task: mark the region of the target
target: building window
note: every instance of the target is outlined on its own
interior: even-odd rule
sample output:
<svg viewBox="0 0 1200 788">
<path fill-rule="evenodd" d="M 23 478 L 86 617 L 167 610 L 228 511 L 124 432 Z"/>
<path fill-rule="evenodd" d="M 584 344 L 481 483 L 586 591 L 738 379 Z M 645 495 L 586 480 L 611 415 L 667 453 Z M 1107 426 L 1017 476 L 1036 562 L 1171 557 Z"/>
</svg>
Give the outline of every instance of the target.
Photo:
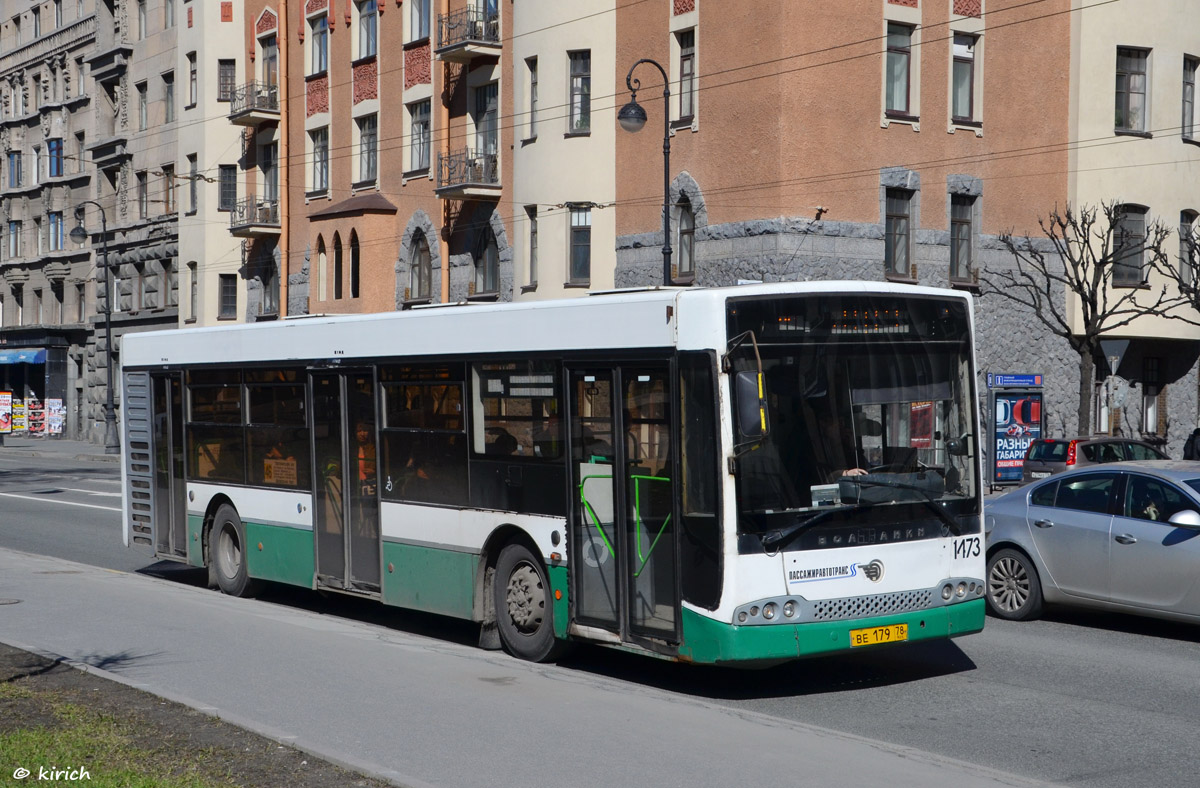
<svg viewBox="0 0 1200 788">
<path fill-rule="evenodd" d="M 76 133 L 75 138 L 76 142 L 75 149 L 75 155 L 76 163 L 75 172 L 80 173 L 85 172 L 86 162 L 86 156 L 85 133 L 81 131 Z"/>
<path fill-rule="evenodd" d="M 136 175 L 137 187 L 137 197 L 139 216 L 140 220 L 148 218 L 148 190 L 147 173 L 141 172 Z"/>
<path fill-rule="evenodd" d="M 430 30 L 430 0 L 410 0 L 410 33 L 412 41 L 428 38 Z"/>
<path fill-rule="evenodd" d="M 50 251 L 62 251 L 65 247 L 65 234 L 64 229 L 63 212 L 49 212 L 50 247 Z"/>
<path fill-rule="evenodd" d="M 8 184 L 10 188 L 20 187 L 22 184 L 22 157 L 20 151 L 9 151 L 7 156 L 8 162 Z"/>
<path fill-rule="evenodd" d="M 525 209 L 529 223 L 528 242 L 528 273 L 527 286 L 536 287 L 538 279 L 538 205 L 527 205 Z"/>
<path fill-rule="evenodd" d="M 1142 433 L 1149 435 L 1156 435 L 1159 431 L 1159 398 L 1161 382 L 1160 375 L 1160 358 L 1147 356 L 1143 360 L 1143 378 L 1142 382 L 1143 390 L 1143 416 Z"/>
<path fill-rule="evenodd" d="M 188 305 L 187 318 L 194 320 L 198 317 L 198 278 L 197 263 L 194 261 L 187 263 L 188 277 Z"/>
<path fill-rule="evenodd" d="M 528 127 L 527 138 L 532 139 L 537 137 L 538 82 L 538 64 L 537 57 L 526 59 L 528 78 L 528 93 L 529 97 L 528 116 Z"/>
<path fill-rule="evenodd" d="M 33 290 L 33 314 L 34 318 L 33 325 L 40 325 L 44 323 L 43 302 L 43 290 L 39 288 Z"/>
<path fill-rule="evenodd" d="M 63 22 L 62 13 L 62 0 L 53 0 L 54 24 L 56 29 L 61 27 Z"/>
<path fill-rule="evenodd" d="M 695 114 L 695 30 L 688 30 L 676 33 L 679 49 L 679 120 L 691 119 Z"/>
<path fill-rule="evenodd" d="M 309 74 L 314 75 L 325 73 L 328 67 L 328 18 L 324 14 L 310 20 L 311 36 L 311 66 Z"/>
<path fill-rule="evenodd" d="M 327 300 L 327 284 L 328 274 L 326 249 L 323 237 L 318 236 L 317 243 L 317 249 L 318 271 L 317 275 L 318 297 L 319 302 Z"/>
<path fill-rule="evenodd" d="M 36 251 L 38 255 L 44 254 L 46 250 L 45 238 L 43 232 L 43 227 L 41 218 L 35 218 L 34 221 L 36 245 Z"/>
<path fill-rule="evenodd" d="M 164 29 L 169 29 L 175 27 L 175 0 L 164 0 Z"/>
<path fill-rule="evenodd" d="M 32 184 L 40 184 L 42 168 L 42 159 L 40 146 L 32 146 L 31 172 L 32 178 L 31 180 Z"/>
<path fill-rule="evenodd" d="M 950 236 L 950 277 L 954 280 L 970 280 L 972 275 L 972 235 L 974 199 L 966 196 L 951 195 Z"/>
<path fill-rule="evenodd" d="M 355 299 L 359 298 L 360 294 L 360 247 L 356 231 L 352 230 L 349 243 L 350 257 L 350 298 Z"/>
<path fill-rule="evenodd" d="M 569 133 L 582 133 L 590 131 L 590 50 L 569 52 L 570 72 L 570 96 Z"/>
<path fill-rule="evenodd" d="M 263 198 L 269 201 L 274 201 L 278 199 L 279 184 L 277 163 L 278 157 L 278 142 L 273 142 L 266 145 L 261 146 L 259 150 L 259 165 L 262 178 Z"/>
<path fill-rule="evenodd" d="M 325 192 L 328 188 L 328 126 L 309 132 L 312 146 L 312 192 Z"/>
<path fill-rule="evenodd" d="M 590 280 L 591 222 L 590 207 L 570 207 L 570 260 L 569 283 L 574 284 L 587 284 Z"/>
<path fill-rule="evenodd" d="M 414 235 L 411 254 L 409 278 L 410 278 L 408 300 L 428 300 L 431 296 L 431 255 L 428 241 L 423 231 L 418 230 Z"/>
<path fill-rule="evenodd" d="M 173 164 L 171 165 L 164 165 L 162 169 L 162 190 L 164 202 L 164 213 L 169 214 L 177 212 L 177 205 L 175 168 Z"/>
<path fill-rule="evenodd" d="M 218 319 L 237 319 L 237 274 L 227 274 L 221 273 L 219 277 L 219 298 Z"/>
<path fill-rule="evenodd" d="M 47 141 L 48 171 L 48 176 L 52 178 L 56 177 L 60 177 L 64 175 L 64 163 L 63 140 L 60 138 L 52 138 Z"/>
<path fill-rule="evenodd" d="M 236 61 L 223 59 L 218 61 L 218 91 L 217 100 L 223 102 L 231 101 L 236 87 Z"/>
<path fill-rule="evenodd" d="M 498 83 L 493 82 L 481 86 L 475 90 L 475 105 L 474 120 L 476 136 L 476 151 L 482 154 L 495 155 L 498 150 Z"/>
<path fill-rule="evenodd" d="M 955 33 L 953 37 L 953 59 L 952 118 L 957 121 L 971 121 L 975 119 L 974 106 L 975 55 L 977 40 L 975 36 Z"/>
<path fill-rule="evenodd" d="M 41 36 L 41 11 L 40 7 L 35 7 L 31 10 L 33 22 L 33 38 L 35 40 Z"/>
<path fill-rule="evenodd" d="M 218 172 L 218 211 L 230 211 L 235 207 L 237 198 L 237 165 L 219 165 Z"/>
<path fill-rule="evenodd" d="M 910 65 L 913 27 L 889 22 L 887 27 L 886 86 L 886 101 L 885 108 L 887 113 L 906 116 L 910 114 Z"/>
<path fill-rule="evenodd" d="M 196 154 L 189 154 L 187 157 L 189 172 L 188 176 L 189 182 L 189 211 L 194 214 L 198 209 L 198 198 L 200 174 L 198 168 L 198 159 Z"/>
<path fill-rule="evenodd" d="M 147 84 L 143 82 L 136 85 L 137 96 L 138 126 L 138 131 L 145 131 L 148 125 L 148 97 Z"/>
<path fill-rule="evenodd" d="M 359 19 L 359 37 L 358 58 L 364 58 L 377 55 L 377 27 L 378 17 L 376 0 L 361 0 L 357 4 Z"/>
<path fill-rule="evenodd" d="M 1197 70 L 1200 65 L 1200 59 L 1185 57 L 1183 69 L 1182 128 L 1182 138 L 1190 140 L 1194 139 L 1195 115 L 1195 91 Z"/>
<path fill-rule="evenodd" d="M 909 251 L 911 192 L 901 189 L 886 189 L 885 245 L 885 270 L 888 274 L 905 277 L 909 277 Z"/>
<path fill-rule="evenodd" d="M 693 279 L 695 274 L 694 249 L 695 217 L 693 209 L 689 199 L 685 195 L 681 195 L 677 204 L 677 235 L 675 276 L 682 280 Z"/>
<path fill-rule="evenodd" d="M 476 251 L 474 265 L 474 294 L 492 294 L 498 292 L 499 280 L 499 260 L 497 242 L 494 234 L 489 227 L 482 233 L 480 243 Z"/>
<path fill-rule="evenodd" d="M 1180 222 L 1178 231 L 1180 244 L 1179 251 L 1179 265 L 1180 283 L 1186 287 L 1192 287 L 1196 281 L 1196 267 L 1199 262 L 1197 254 L 1200 249 L 1197 221 L 1199 216 L 1196 211 L 1185 210 L 1180 213 Z"/>
<path fill-rule="evenodd" d="M 75 286 L 75 323 L 83 323 L 86 318 L 86 289 L 84 283 L 77 283 Z"/>
<path fill-rule="evenodd" d="M 176 118 L 175 113 L 175 91 L 174 76 L 173 71 L 163 75 L 165 112 L 165 122 L 170 123 L 174 122 Z"/>
<path fill-rule="evenodd" d="M 1143 283 L 1143 251 L 1145 243 L 1145 225 L 1147 209 L 1137 205 L 1120 205 L 1113 243 L 1114 256 L 1113 285 L 1137 286 Z"/>
<path fill-rule="evenodd" d="M 137 28 L 138 40 L 144 39 L 147 34 L 147 4 L 146 0 L 137 0 Z"/>
<path fill-rule="evenodd" d="M 12 93 L 13 112 L 13 116 L 17 118 L 24 116 L 26 113 L 26 103 L 24 86 L 18 82 Z"/>
<path fill-rule="evenodd" d="M 189 107 L 194 107 L 198 102 L 198 78 L 196 54 L 195 51 L 187 54 L 188 65 L 189 69 Z"/>
<path fill-rule="evenodd" d="M 377 116 L 373 114 L 358 119 L 359 139 L 359 182 L 364 183 L 373 183 L 377 180 L 378 158 L 378 151 Z"/>
<path fill-rule="evenodd" d="M 343 263 L 342 246 L 340 234 L 335 233 L 333 241 L 334 247 L 334 264 L 333 268 L 334 284 L 334 300 L 340 300 L 343 296 Z"/>
<path fill-rule="evenodd" d="M 411 171 L 426 170 L 430 167 L 430 119 L 431 103 L 429 99 L 409 105 L 411 133 L 410 166 Z"/>
<path fill-rule="evenodd" d="M 14 220 L 8 222 L 8 258 L 13 259 L 21 258 L 22 253 L 22 222 Z"/>
<path fill-rule="evenodd" d="M 269 86 L 276 86 L 278 82 L 278 72 L 279 60 L 277 40 L 276 36 L 272 35 L 260 39 L 259 47 L 262 54 L 262 81 Z"/>
<path fill-rule="evenodd" d="M 1119 131 L 1146 132 L 1146 94 L 1148 51 L 1128 48 L 1117 48 L 1115 129 Z"/>
</svg>

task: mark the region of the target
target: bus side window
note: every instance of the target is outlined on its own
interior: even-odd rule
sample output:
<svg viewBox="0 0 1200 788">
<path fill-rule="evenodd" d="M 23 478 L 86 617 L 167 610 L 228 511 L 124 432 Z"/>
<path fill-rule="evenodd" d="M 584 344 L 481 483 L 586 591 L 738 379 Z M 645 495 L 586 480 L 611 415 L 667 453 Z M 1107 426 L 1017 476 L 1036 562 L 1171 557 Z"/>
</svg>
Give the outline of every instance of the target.
<svg viewBox="0 0 1200 788">
<path fill-rule="evenodd" d="M 421 366 L 381 367 L 384 418 L 381 429 L 379 478 L 384 499 L 441 504 L 462 504 L 467 498 L 467 452 L 463 403 L 463 364 Z"/>
</svg>

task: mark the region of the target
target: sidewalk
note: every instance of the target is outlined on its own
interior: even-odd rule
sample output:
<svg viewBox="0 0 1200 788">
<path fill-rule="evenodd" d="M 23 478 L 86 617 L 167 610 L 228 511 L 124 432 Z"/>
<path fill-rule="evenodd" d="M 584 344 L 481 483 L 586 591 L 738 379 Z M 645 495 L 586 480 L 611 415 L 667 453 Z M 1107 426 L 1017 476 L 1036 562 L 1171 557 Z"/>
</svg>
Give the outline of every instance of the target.
<svg viewBox="0 0 1200 788">
<path fill-rule="evenodd" d="M 120 454 L 107 455 L 103 445 L 51 437 L 15 437 L 11 435 L 3 435 L 3 443 L 0 447 L 0 458 L 24 457 L 47 458 L 59 457 L 86 461 L 119 464 Z"/>
</svg>

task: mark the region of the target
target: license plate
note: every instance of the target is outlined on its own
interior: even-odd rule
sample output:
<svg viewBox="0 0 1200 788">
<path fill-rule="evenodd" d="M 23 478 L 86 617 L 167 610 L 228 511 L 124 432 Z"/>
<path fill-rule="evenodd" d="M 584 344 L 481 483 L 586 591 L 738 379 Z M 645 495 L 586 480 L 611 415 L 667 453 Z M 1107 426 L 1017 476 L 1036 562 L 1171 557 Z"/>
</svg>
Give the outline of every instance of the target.
<svg viewBox="0 0 1200 788">
<path fill-rule="evenodd" d="M 856 647 L 907 641 L 907 624 L 897 624 L 888 626 L 850 630 L 851 647 Z"/>
<path fill-rule="evenodd" d="M 1048 472 L 1038 472 L 1034 471 L 1036 472 L 1031 472 L 1031 477 L 1037 479 L 1048 478 L 1051 474 Z"/>
</svg>

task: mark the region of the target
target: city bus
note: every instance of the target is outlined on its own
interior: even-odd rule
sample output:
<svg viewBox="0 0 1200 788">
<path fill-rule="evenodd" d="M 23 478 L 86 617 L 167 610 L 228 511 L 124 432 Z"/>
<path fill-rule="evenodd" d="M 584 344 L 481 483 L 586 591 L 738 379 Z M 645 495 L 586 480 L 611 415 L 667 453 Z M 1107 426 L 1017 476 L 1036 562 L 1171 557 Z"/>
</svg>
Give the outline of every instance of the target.
<svg viewBox="0 0 1200 788">
<path fill-rule="evenodd" d="M 824 282 L 620 291 L 567 300 L 435 306 L 380 314 L 307 316 L 254 324 L 129 334 L 121 345 L 124 542 L 150 544 L 156 557 L 207 568 L 210 585 L 235 596 L 253 595 L 266 580 L 479 622 L 481 644 L 532 661 L 554 660 L 572 642 L 590 642 L 684 662 L 753 665 L 977 632 L 985 622 L 981 460 L 971 298 L 960 292 L 886 283 Z"/>
</svg>

